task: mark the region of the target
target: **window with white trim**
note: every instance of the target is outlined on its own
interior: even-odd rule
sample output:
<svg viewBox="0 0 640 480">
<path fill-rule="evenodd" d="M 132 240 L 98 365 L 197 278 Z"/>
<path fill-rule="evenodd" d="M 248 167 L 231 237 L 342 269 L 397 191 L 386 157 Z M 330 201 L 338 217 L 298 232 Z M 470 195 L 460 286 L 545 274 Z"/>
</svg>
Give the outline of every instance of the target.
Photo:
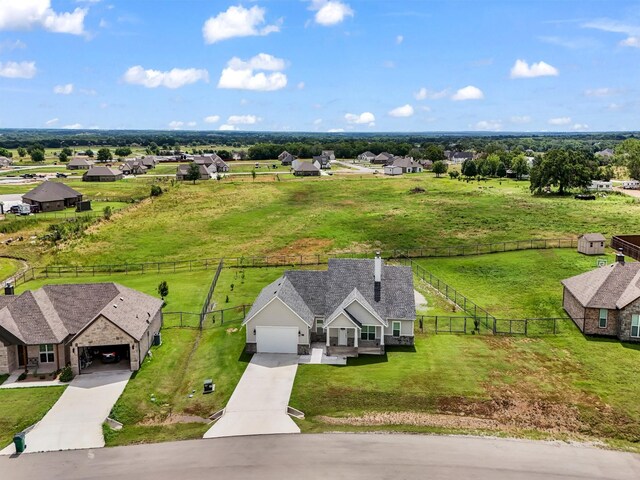
<svg viewBox="0 0 640 480">
<path fill-rule="evenodd" d="M 41 344 L 39 347 L 39 359 L 40 363 L 52 363 L 55 361 L 54 354 L 54 346 L 51 344 Z"/>
<path fill-rule="evenodd" d="M 394 321 L 392 324 L 392 336 L 395 337 L 399 337 L 401 334 L 401 322 L 397 321 Z"/>
<path fill-rule="evenodd" d="M 322 334 L 323 332 L 323 328 L 324 320 L 322 319 L 316 319 L 316 333 L 318 334 Z"/>
<path fill-rule="evenodd" d="M 631 327 L 631 331 L 630 333 L 631 337 L 640 337 L 640 315 L 634 314 L 633 316 L 632 314 Z"/>
<path fill-rule="evenodd" d="M 608 310 L 606 309 L 601 308 L 599 311 L 599 328 L 606 328 L 607 324 Z"/>
<path fill-rule="evenodd" d="M 376 336 L 376 327 L 372 325 L 363 325 L 361 329 L 361 339 L 364 340 L 375 340 Z"/>
</svg>

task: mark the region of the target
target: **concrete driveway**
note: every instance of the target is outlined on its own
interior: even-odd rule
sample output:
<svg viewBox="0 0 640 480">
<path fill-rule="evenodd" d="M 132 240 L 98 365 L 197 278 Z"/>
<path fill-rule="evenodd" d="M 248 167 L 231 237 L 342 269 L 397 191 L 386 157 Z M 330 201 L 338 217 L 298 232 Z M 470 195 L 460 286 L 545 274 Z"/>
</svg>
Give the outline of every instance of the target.
<svg viewBox="0 0 640 480">
<path fill-rule="evenodd" d="M 224 415 L 205 433 L 204 438 L 209 438 L 286 433 L 300 433 L 299 428 L 286 412 L 297 369 L 298 355 L 290 354 L 254 354 L 241 379 L 233 393 L 225 409 Z"/>
<path fill-rule="evenodd" d="M 48 413 L 42 419 L 26 436 L 26 453 L 93 448 L 99 448 L 104 446 L 104 439 L 102 431 L 102 425 L 115 403 L 122 393 L 131 375 L 131 371 L 116 371 L 81 375 L 75 378 Z M 15 453 L 15 448 L 12 444 L 0 452 L 3 456 Z"/>
</svg>

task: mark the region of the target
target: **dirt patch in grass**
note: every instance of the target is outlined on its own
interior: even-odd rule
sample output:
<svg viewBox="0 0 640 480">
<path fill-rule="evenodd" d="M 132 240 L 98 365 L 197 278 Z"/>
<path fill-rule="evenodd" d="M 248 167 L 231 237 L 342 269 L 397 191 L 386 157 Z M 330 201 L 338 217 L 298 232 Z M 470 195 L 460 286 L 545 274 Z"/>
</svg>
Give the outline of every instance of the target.
<svg viewBox="0 0 640 480">
<path fill-rule="evenodd" d="M 273 252 L 274 255 L 289 255 L 293 254 L 300 255 L 305 255 L 321 253 L 328 251 L 334 241 L 332 239 L 314 238 L 302 238 L 291 243 L 287 246 L 279 250 Z"/>
<path fill-rule="evenodd" d="M 314 418 L 326 424 L 335 425 L 366 426 L 395 425 L 401 425 L 422 426 L 446 428 L 481 429 L 498 430 L 501 426 L 499 422 L 489 419 L 449 415 L 414 412 L 373 412 L 358 416 L 337 417 L 319 416 Z"/>
<path fill-rule="evenodd" d="M 168 425 L 184 423 L 209 423 L 210 420 L 196 415 L 180 414 L 171 414 L 161 420 L 155 419 L 145 419 L 145 421 L 139 423 L 139 425 L 149 426 L 156 425 Z"/>
</svg>

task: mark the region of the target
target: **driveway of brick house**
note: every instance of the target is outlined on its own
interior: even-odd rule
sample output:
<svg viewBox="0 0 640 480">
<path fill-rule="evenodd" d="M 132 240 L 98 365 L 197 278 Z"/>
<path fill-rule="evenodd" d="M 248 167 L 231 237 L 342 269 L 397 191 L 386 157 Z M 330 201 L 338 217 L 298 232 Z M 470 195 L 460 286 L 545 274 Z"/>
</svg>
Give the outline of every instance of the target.
<svg viewBox="0 0 640 480">
<path fill-rule="evenodd" d="M 104 447 L 104 439 L 102 431 L 102 425 L 115 403 L 122 393 L 131 375 L 131 371 L 114 371 L 88 374 L 78 376 L 72 381 L 56 403 L 37 425 L 26 435 L 26 453 L 94 448 Z M 15 453 L 15 448 L 12 444 L 0 451 L 1 455 L 10 455 Z"/>
<path fill-rule="evenodd" d="M 292 354 L 270 354 L 260 353 L 254 354 L 242 377 L 226 406 L 224 415 L 205 433 L 204 438 L 210 438 L 249 435 L 279 434 L 286 433 L 300 433 L 300 429 L 296 424 L 287 414 L 287 408 L 296 374 L 299 356 Z"/>
</svg>

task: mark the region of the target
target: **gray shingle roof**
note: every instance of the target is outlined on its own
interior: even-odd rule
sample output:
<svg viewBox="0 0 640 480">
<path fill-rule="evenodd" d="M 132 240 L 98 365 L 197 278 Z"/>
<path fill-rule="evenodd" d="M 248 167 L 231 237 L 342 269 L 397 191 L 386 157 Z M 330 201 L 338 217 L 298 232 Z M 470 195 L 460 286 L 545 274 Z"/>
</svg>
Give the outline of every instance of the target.
<svg viewBox="0 0 640 480">
<path fill-rule="evenodd" d="M 121 176 L 122 172 L 112 168 L 104 166 L 92 166 L 85 174 L 85 176 Z"/>
<path fill-rule="evenodd" d="M 283 276 L 263 289 L 253 305 L 245 321 L 246 322 L 276 296 L 280 298 L 302 317 L 308 319 L 311 326 L 314 316 L 328 317 L 342 310 L 352 301 L 351 297 L 359 301 L 363 306 L 382 319 L 384 324 L 389 319 L 406 319 L 415 320 L 416 315 L 413 285 L 413 275 L 410 267 L 393 266 L 385 265 L 383 260 L 380 301 L 376 302 L 374 296 L 374 259 L 330 259 L 327 271 L 286 271 Z"/>
<path fill-rule="evenodd" d="M 602 234 L 598 233 L 588 233 L 580 236 L 579 238 L 583 238 L 587 241 L 592 242 L 599 242 L 606 241 L 606 239 Z"/>
<path fill-rule="evenodd" d="M 135 339 L 140 340 L 148 326 L 147 320 L 154 317 L 163 306 L 161 300 L 115 283 L 97 283 L 95 284 L 49 285 L 34 291 L 27 291 L 11 299 L 0 302 L 0 335 L 5 330 L 20 341 L 29 345 L 63 342 L 66 338 L 79 332 L 98 316 L 103 315 Z"/>
<path fill-rule="evenodd" d="M 23 199 L 28 199 L 32 201 L 41 202 L 60 201 L 65 199 L 81 197 L 83 195 L 62 182 L 45 181 L 36 187 L 23 195 Z"/>
<path fill-rule="evenodd" d="M 300 161 L 295 165 L 293 167 L 294 171 L 302 172 L 303 171 L 315 172 L 319 171 L 318 167 L 317 167 L 313 164 L 309 162 Z"/>
<path fill-rule="evenodd" d="M 76 157 L 71 160 L 67 165 L 70 166 L 91 166 L 93 162 L 89 162 L 87 159 L 83 158 Z"/>
<path fill-rule="evenodd" d="M 615 263 L 566 279 L 561 282 L 574 297 L 579 301 L 582 306 L 589 308 L 605 308 L 609 309 L 622 308 L 631 302 L 640 297 L 640 262 L 626 263 Z"/>
</svg>

